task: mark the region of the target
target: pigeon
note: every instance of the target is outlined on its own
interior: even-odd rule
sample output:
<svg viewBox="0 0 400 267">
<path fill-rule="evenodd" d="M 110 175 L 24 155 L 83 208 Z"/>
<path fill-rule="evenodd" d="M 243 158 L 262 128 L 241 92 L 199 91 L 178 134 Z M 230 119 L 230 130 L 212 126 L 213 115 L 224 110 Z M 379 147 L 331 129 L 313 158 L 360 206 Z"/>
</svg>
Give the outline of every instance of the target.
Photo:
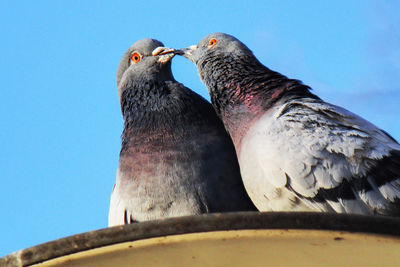
<svg viewBox="0 0 400 267">
<path fill-rule="evenodd" d="M 245 188 L 256 207 L 261 211 L 306 211 L 396 216 L 400 216 L 400 144 L 387 133 L 366 120 L 341 107 L 325 102 L 312 92 L 310 87 L 297 80 L 289 78 L 264 66 L 244 44 L 234 37 L 223 33 L 214 33 L 205 37 L 196 45 L 176 50 L 175 54 L 182 55 L 195 63 L 200 77 L 207 87 L 213 105 L 234 143 Z"/>
<path fill-rule="evenodd" d="M 133 44 L 122 57 L 117 73 L 117 87 L 124 123 L 119 161 L 115 184 L 111 196 L 109 215 L 109 226 L 119 225 L 178 216 L 193 215 L 216 212 L 257 211 L 246 192 L 240 175 L 240 171 L 233 144 L 222 123 L 209 102 L 174 79 L 171 70 L 172 49 L 164 49 L 162 43 L 153 39 L 142 39 Z"/>
</svg>

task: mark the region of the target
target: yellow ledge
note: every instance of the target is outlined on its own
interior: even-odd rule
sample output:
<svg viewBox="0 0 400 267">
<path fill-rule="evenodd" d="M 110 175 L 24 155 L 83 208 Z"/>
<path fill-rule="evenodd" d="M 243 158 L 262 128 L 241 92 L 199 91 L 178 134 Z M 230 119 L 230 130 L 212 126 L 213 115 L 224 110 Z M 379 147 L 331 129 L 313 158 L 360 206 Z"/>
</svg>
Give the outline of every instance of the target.
<svg viewBox="0 0 400 267">
<path fill-rule="evenodd" d="M 184 266 L 249 266 L 253 267 L 262 266 L 400 266 L 400 238 L 371 234 L 321 230 L 295 230 L 263 229 L 261 230 L 237 230 L 193 233 L 152 238 L 110 245 L 60 257 L 34 265 L 39 267 L 62 266 L 86 267 L 135 266 L 169 266 L 173 267 Z"/>
</svg>

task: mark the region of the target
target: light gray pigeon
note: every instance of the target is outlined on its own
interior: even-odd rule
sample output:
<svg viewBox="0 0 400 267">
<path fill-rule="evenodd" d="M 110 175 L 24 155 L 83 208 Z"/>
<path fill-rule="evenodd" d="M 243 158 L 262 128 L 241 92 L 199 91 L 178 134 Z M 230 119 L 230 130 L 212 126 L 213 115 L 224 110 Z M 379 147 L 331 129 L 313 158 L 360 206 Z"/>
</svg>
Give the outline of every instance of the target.
<svg viewBox="0 0 400 267">
<path fill-rule="evenodd" d="M 187 215 L 193 215 L 214 212 L 243 211 L 256 210 L 244 188 L 232 141 L 210 103 L 194 92 L 174 80 L 171 70 L 171 60 L 174 54 L 164 48 L 156 49 L 164 44 L 154 39 L 143 39 L 133 44 L 122 57 L 117 73 L 118 94 L 124 120 L 124 129 L 122 135 L 122 144 L 116 182 L 111 197 L 109 216 L 109 226 L 124 224 L 140 221 Z"/>
<path fill-rule="evenodd" d="M 235 146 L 242 176 L 248 194 L 258 209 L 262 211 L 312 211 L 400 216 L 400 145 L 389 135 L 369 122 L 342 108 L 325 102 L 310 92 L 310 88 L 297 80 L 291 79 L 269 69 L 260 63 L 249 49 L 235 37 L 221 33 L 216 33 L 207 36 L 196 45 L 177 51 L 196 64 L 201 79 L 206 85 L 210 94 L 213 106 L 230 134 Z"/>
</svg>

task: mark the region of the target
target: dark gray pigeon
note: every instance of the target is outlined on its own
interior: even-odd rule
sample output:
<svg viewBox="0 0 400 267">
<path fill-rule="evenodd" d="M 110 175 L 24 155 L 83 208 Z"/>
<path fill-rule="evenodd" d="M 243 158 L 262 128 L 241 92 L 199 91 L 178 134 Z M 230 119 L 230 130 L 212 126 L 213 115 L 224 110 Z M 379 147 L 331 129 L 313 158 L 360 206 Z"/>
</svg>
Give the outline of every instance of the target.
<svg viewBox="0 0 400 267">
<path fill-rule="evenodd" d="M 171 70 L 171 60 L 174 55 L 164 48 L 156 49 L 164 44 L 154 39 L 142 39 L 131 46 L 122 57 L 117 73 L 118 94 L 124 120 L 120 158 L 116 181 L 111 197 L 109 216 L 109 226 L 124 224 L 140 221 L 187 215 L 193 215 L 214 212 L 243 211 L 256 210 L 245 191 L 232 142 L 210 103 L 197 94 L 174 80 Z"/>
<path fill-rule="evenodd" d="M 215 33 L 207 36 L 196 45 L 176 52 L 182 54 L 196 64 L 201 79 L 206 85 L 210 94 L 213 106 L 230 134 L 235 146 L 245 187 L 253 202 L 260 211 L 312 211 L 400 216 L 400 145 L 389 135 L 369 122 L 342 108 L 325 102 L 310 92 L 310 88 L 297 80 L 291 79 L 269 69 L 260 63 L 246 46 L 234 37 L 221 33 Z"/>
</svg>

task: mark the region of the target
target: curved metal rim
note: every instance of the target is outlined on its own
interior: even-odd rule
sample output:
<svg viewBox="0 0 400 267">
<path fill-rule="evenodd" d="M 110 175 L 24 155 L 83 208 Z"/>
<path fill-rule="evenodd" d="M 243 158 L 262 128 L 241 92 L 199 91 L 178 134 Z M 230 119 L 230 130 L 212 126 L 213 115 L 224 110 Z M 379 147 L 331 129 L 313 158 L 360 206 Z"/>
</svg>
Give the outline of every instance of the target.
<svg viewBox="0 0 400 267">
<path fill-rule="evenodd" d="M 240 212 L 236 213 L 221 213 L 171 218 L 167 219 L 143 222 L 129 225 L 117 226 L 79 234 L 48 242 L 13 253 L 0 259 L 0 266 L 27 266 L 63 256 L 92 249 L 124 242 L 171 235 L 229 230 L 272 229 L 328 230 L 386 235 L 400 237 L 400 218 L 339 214 L 299 212 Z"/>
</svg>

